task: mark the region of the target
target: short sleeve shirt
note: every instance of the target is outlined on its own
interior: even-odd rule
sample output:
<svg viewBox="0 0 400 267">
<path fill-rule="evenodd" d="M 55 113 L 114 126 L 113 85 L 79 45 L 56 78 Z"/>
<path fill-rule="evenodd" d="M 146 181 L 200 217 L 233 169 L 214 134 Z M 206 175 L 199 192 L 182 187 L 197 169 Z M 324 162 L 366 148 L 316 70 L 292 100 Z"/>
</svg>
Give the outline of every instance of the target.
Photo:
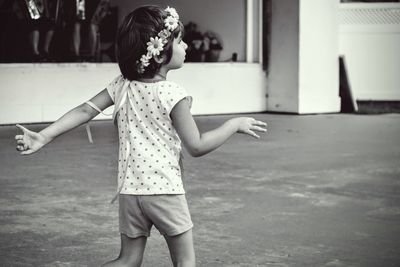
<svg viewBox="0 0 400 267">
<path fill-rule="evenodd" d="M 119 136 L 118 188 L 121 188 L 120 194 L 146 195 L 161 194 L 181 194 L 185 193 L 182 181 L 180 165 L 181 141 L 172 124 L 170 113 L 175 105 L 183 99 L 189 100 L 190 106 L 192 99 L 181 86 L 169 81 L 163 81 L 152 83 L 147 83 L 136 81 L 128 81 L 120 75 L 106 87 L 114 103 L 123 86 L 128 86 L 125 92 L 126 96 L 122 102 L 116 116 Z"/>
</svg>

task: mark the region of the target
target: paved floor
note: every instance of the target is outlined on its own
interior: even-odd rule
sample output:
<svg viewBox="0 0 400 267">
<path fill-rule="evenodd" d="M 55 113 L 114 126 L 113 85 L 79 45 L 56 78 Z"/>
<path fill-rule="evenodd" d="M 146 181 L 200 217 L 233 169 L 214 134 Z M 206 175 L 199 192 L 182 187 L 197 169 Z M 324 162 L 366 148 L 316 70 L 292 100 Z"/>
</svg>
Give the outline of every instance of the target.
<svg viewBox="0 0 400 267">
<path fill-rule="evenodd" d="M 260 141 L 238 134 L 217 151 L 201 158 L 185 157 L 187 195 L 195 225 L 194 234 L 198 266 L 400 266 L 400 115 L 345 115 L 341 114 L 300 116 L 269 114 L 255 114 L 256 118 L 269 122 L 269 132 Z M 92 128 L 95 144 L 88 144 L 84 126 L 56 140 L 39 153 L 29 157 L 20 157 L 13 147 L 16 128 L 9 126 L 0 127 L 0 266 L 96 266 L 117 255 L 119 248 L 117 205 L 109 205 L 115 189 L 117 138 L 111 121 L 92 122 Z M 148 243 L 143 266 L 171 266 L 166 245 L 159 233 L 154 231 Z M 201 129 L 210 129 L 232 116 L 207 116 L 195 118 Z M 41 129 L 44 125 L 31 125 L 31 129 Z"/>
</svg>

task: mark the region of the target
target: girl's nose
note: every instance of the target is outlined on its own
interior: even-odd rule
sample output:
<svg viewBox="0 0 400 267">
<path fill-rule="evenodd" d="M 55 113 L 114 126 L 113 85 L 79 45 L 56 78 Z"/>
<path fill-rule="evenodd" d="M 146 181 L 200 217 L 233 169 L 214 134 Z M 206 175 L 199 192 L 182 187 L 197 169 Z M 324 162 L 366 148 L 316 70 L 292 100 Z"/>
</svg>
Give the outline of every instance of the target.
<svg viewBox="0 0 400 267">
<path fill-rule="evenodd" d="M 186 43 L 182 41 L 184 45 L 184 50 L 187 50 L 188 46 Z"/>
</svg>

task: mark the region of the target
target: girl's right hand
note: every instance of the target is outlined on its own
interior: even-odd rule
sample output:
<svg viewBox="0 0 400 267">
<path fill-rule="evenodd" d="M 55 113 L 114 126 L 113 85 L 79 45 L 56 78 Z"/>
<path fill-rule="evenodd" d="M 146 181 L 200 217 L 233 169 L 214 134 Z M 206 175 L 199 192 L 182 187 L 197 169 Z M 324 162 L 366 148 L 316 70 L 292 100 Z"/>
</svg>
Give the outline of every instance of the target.
<svg viewBox="0 0 400 267">
<path fill-rule="evenodd" d="M 46 139 L 42 134 L 34 132 L 22 126 L 17 124 L 16 126 L 23 131 L 23 135 L 16 135 L 15 138 L 17 145 L 16 149 L 22 152 L 19 154 L 24 155 L 28 155 L 34 153 L 40 149 L 49 142 Z"/>
<path fill-rule="evenodd" d="M 255 118 L 247 117 L 238 117 L 231 120 L 236 124 L 238 134 L 239 133 L 242 133 L 247 134 L 258 139 L 260 136 L 255 133 L 255 131 L 264 133 L 267 132 L 267 123 L 260 121 L 253 119 Z"/>
</svg>

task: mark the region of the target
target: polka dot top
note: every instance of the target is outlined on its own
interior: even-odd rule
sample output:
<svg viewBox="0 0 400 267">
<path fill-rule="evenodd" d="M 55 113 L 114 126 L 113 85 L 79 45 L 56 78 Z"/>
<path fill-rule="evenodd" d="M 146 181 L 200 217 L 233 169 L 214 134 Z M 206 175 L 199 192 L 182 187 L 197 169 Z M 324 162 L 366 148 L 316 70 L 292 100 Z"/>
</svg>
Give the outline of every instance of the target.
<svg viewBox="0 0 400 267">
<path fill-rule="evenodd" d="M 181 141 L 172 124 L 170 113 L 174 106 L 183 99 L 187 98 L 191 106 L 192 99 L 183 88 L 173 82 L 163 81 L 152 83 L 147 83 L 136 81 L 128 81 L 120 75 L 107 86 L 107 91 L 115 103 L 124 85 L 127 86 L 126 95 L 116 114 L 116 119 L 119 135 L 118 189 L 120 194 L 144 195 L 163 194 L 184 194 L 180 165 Z"/>
</svg>

